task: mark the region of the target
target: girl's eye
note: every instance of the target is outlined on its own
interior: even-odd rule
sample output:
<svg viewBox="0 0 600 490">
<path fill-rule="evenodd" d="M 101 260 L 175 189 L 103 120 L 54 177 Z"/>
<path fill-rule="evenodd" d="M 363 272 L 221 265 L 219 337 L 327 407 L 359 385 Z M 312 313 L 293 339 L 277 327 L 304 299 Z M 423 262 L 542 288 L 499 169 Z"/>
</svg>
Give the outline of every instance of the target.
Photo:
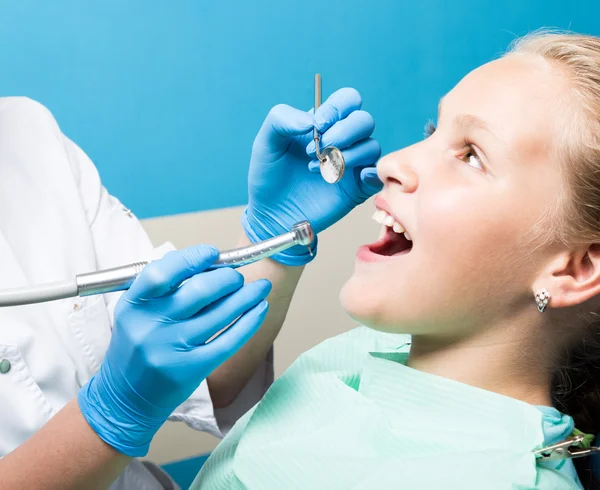
<svg viewBox="0 0 600 490">
<path fill-rule="evenodd" d="M 467 159 L 467 163 L 471 166 L 477 169 L 482 170 L 483 166 L 480 158 L 476 153 L 471 146 L 469 146 L 469 150 L 465 157 Z"/>
<path fill-rule="evenodd" d="M 483 170 L 484 167 L 480 158 L 475 150 L 471 144 L 467 141 L 464 142 L 464 147 L 468 149 L 468 151 L 465 156 L 467 164 L 479 170 Z M 435 125 L 431 119 L 426 124 L 424 130 L 424 137 L 425 139 L 433 135 L 437 129 Z"/>
</svg>

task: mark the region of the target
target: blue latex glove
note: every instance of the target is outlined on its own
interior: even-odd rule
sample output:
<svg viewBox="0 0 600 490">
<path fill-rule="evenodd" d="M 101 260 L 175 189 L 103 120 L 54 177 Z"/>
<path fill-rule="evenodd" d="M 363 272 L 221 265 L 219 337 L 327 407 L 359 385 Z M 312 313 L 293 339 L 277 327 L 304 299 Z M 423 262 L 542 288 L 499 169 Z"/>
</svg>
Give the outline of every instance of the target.
<svg viewBox="0 0 600 490">
<path fill-rule="evenodd" d="M 208 375 L 237 351 L 259 328 L 267 312 L 266 298 L 271 288 L 270 281 L 261 280 L 245 285 L 243 277 L 238 271 L 228 268 L 202 272 L 218 258 L 218 251 L 212 247 L 202 245 L 168 253 L 165 257 L 146 266 L 127 292 L 123 294 L 115 309 L 115 325 L 105 359 L 99 371 L 79 392 L 78 399 L 82 413 L 99 437 L 122 453 L 133 457 L 146 455 L 153 436 L 176 408 L 187 399 Z M 209 339 L 241 316 L 230 328 L 208 343 Z"/>
<path fill-rule="evenodd" d="M 313 116 L 312 111 L 306 112 L 284 105 L 275 106 L 267 116 L 254 142 L 249 172 L 249 201 L 242 218 L 245 231 L 251 241 L 256 242 L 290 230 L 296 222 L 306 220 L 310 222 L 315 233 L 319 233 L 336 222 L 381 189 L 382 184 L 377 176 L 375 165 L 381 154 L 380 144 L 370 137 L 374 129 L 374 121 L 370 114 L 361 110 L 362 101 L 359 92 L 350 88 L 343 88 L 334 93 L 319 108 Z M 336 184 L 328 184 L 320 174 L 313 138 L 314 126 L 322 134 L 320 149 L 332 144 L 342 150 L 346 166 L 342 179 Z M 271 258 L 287 265 L 303 265 L 313 259 L 305 247 L 295 246 Z"/>
</svg>

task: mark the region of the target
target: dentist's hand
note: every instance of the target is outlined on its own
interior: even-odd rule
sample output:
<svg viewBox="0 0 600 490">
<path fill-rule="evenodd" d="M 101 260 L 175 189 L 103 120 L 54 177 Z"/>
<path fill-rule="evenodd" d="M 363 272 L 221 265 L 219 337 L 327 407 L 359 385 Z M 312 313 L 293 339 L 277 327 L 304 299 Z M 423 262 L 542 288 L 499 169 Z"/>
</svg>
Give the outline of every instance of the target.
<svg viewBox="0 0 600 490">
<path fill-rule="evenodd" d="M 314 114 L 283 105 L 275 106 L 267 116 L 254 142 L 249 171 L 249 202 L 242 219 L 243 226 L 251 241 L 256 242 L 290 230 L 297 221 L 309 220 L 315 233 L 319 233 L 336 222 L 381 189 L 375 166 L 381 154 L 380 144 L 370 137 L 374 129 L 374 121 L 370 114 L 361 110 L 362 101 L 358 92 L 350 88 L 343 88 L 331 95 Z M 321 134 L 320 149 L 332 145 L 338 147 L 344 156 L 346 167 L 342 179 L 336 184 L 329 184 L 320 175 L 313 137 L 314 126 Z M 296 246 L 271 258 L 287 265 L 303 265 L 312 259 L 304 247 Z"/>
<path fill-rule="evenodd" d="M 201 245 L 169 253 L 165 257 L 146 266 L 129 290 L 124 293 L 115 308 L 115 324 L 107 354 L 99 372 L 79 391 L 78 400 L 83 415 L 99 437 L 119 451 L 130 456 L 142 456 L 146 454 L 153 436 L 174 410 L 185 401 L 211 372 L 230 357 L 249 340 L 261 324 L 267 312 L 266 298 L 271 288 L 270 281 L 261 280 L 245 285 L 243 276 L 233 269 L 227 268 L 204 272 L 218 257 L 218 251 L 212 247 Z M 234 321 L 232 326 L 213 340 L 206 342 Z"/>
</svg>

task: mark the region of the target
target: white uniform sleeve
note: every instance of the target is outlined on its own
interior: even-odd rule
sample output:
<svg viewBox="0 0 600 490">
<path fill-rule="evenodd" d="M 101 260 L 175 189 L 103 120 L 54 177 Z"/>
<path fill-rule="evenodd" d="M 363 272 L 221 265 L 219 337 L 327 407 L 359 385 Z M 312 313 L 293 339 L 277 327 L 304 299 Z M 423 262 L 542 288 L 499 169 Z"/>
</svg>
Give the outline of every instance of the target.
<svg viewBox="0 0 600 490">
<path fill-rule="evenodd" d="M 75 143 L 63 135 L 65 148 L 80 191 L 81 198 L 92 234 L 96 251 L 98 267 L 104 269 L 142 260 L 151 260 L 160 258 L 167 252 L 176 248 L 170 242 L 164 243 L 159 248 L 154 248 L 147 234 L 138 220 L 123 206 L 119 200 L 109 194 L 102 184 L 97 169 L 88 157 Z M 170 419 L 184 422 L 196 430 L 208 432 L 221 438 L 232 426 L 239 417 L 260 400 L 273 380 L 272 351 L 268 358 L 259 366 L 249 382 L 231 405 L 225 409 L 214 410 L 206 381 L 203 381 L 190 398 L 175 410 Z M 111 326 L 114 320 L 114 308 L 121 293 L 106 294 Z"/>
</svg>

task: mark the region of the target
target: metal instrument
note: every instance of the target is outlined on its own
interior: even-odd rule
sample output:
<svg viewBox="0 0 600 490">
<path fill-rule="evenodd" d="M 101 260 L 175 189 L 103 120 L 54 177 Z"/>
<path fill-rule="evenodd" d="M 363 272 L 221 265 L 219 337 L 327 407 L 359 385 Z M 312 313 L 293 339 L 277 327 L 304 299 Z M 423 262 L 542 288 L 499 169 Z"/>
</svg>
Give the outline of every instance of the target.
<svg viewBox="0 0 600 490">
<path fill-rule="evenodd" d="M 319 159 L 320 165 L 320 171 L 322 176 L 326 182 L 333 184 L 337 183 L 343 176 L 345 168 L 345 162 L 341 151 L 336 146 L 328 146 L 321 151 L 319 147 L 321 136 L 315 127 L 313 132 L 313 136 L 315 144 L 317 158 Z M 321 78 L 320 74 L 315 74 L 315 96 L 314 109 L 315 113 L 321 104 Z"/>
<path fill-rule="evenodd" d="M 571 459 L 588 456 L 595 454 L 600 453 L 600 448 L 592 446 L 586 448 L 581 446 L 585 436 L 580 434 L 565 440 L 534 451 L 534 455 L 538 461 L 554 461 L 566 459 Z"/>
<path fill-rule="evenodd" d="M 74 281 L 55 282 L 36 286 L 12 289 L 0 291 L 0 307 L 23 305 L 50 301 L 77 296 L 87 296 L 124 290 L 128 289 L 147 264 L 149 262 L 139 262 L 119 267 L 77 275 Z M 266 240 L 244 247 L 224 251 L 220 253 L 218 258 L 207 270 L 213 270 L 218 268 L 229 267 L 235 268 L 250 264 L 297 245 L 306 246 L 312 254 L 310 247 L 314 237 L 309 221 L 303 221 L 294 225 L 290 231 Z"/>
</svg>

